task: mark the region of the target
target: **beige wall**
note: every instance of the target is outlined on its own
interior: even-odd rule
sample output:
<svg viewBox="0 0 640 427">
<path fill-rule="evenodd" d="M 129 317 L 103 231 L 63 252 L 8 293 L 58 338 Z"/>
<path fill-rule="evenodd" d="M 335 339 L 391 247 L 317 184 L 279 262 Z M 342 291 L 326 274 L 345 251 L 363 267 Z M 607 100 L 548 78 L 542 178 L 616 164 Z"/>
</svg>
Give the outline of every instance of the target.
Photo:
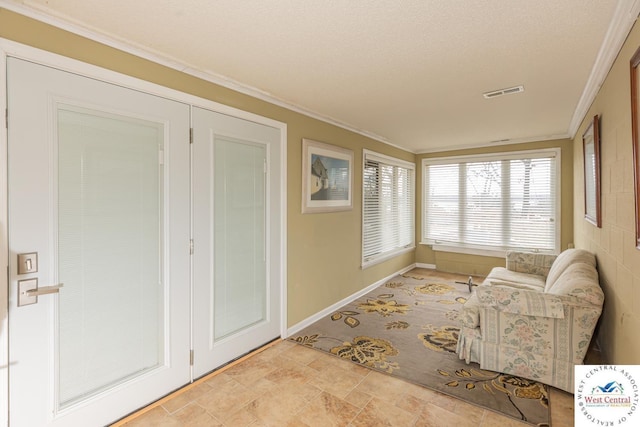
<svg viewBox="0 0 640 427">
<path fill-rule="evenodd" d="M 631 115 L 630 74 L 630 60 L 640 43 L 640 26 L 636 23 L 574 138 L 574 235 L 576 247 L 585 248 L 595 253 L 597 257 L 600 280 L 606 296 L 603 314 L 597 336 L 607 362 L 617 364 L 640 364 L 640 343 L 638 339 L 640 328 L 640 251 L 635 246 L 635 210 Z M 598 228 L 584 220 L 584 183 L 582 135 L 596 113 L 601 116 L 601 168 L 602 228 Z"/>
<path fill-rule="evenodd" d="M 419 242 L 421 238 L 421 218 L 422 189 L 421 181 L 422 177 L 421 164 L 423 158 L 442 157 L 481 154 L 551 148 L 561 148 L 561 248 L 565 249 L 573 240 L 573 154 L 572 140 L 567 139 L 547 141 L 487 147 L 435 153 L 423 154 L 417 156 L 418 177 L 416 199 L 416 241 Z M 435 251 L 428 245 L 418 244 L 416 251 L 416 262 L 435 265 L 438 270 L 452 272 L 477 275 L 486 275 L 494 266 L 504 266 L 505 262 L 504 258 L 500 258 Z"/>
<path fill-rule="evenodd" d="M 414 262 L 413 251 L 365 270 L 360 269 L 361 245 L 362 149 L 366 148 L 413 162 L 415 155 L 326 123 L 182 73 L 2 9 L 0 9 L 0 37 L 36 47 L 136 77 L 174 89 L 277 120 L 288 124 L 288 161 L 287 165 L 288 219 L 288 325 L 293 325 L 344 298 Z M 355 161 L 354 175 L 353 210 L 347 212 L 301 215 L 301 138 L 308 138 L 352 149 Z"/>
</svg>

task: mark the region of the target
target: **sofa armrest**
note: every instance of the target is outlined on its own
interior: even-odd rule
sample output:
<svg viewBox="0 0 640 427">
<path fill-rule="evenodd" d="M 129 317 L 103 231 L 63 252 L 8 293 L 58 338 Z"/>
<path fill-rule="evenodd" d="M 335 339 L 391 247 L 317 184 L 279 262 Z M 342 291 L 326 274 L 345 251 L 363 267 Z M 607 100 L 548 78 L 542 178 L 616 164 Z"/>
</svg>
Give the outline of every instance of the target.
<svg viewBox="0 0 640 427">
<path fill-rule="evenodd" d="M 557 255 L 515 251 L 508 251 L 506 255 L 506 268 L 511 271 L 537 275 L 547 277 L 553 263 L 557 257 Z"/>
<path fill-rule="evenodd" d="M 476 292 L 474 292 L 467 300 L 462 307 L 458 315 L 458 320 L 460 321 L 460 325 L 467 328 L 472 329 L 476 328 L 480 326 L 480 309 L 481 307 L 477 297 Z"/>
<path fill-rule="evenodd" d="M 506 313 L 539 317 L 556 318 L 560 319 L 564 318 L 563 298 L 555 295 L 546 294 L 542 292 L 533 291 L 503 286 L 481 286 L 476 289 L 476 295 L 480 306 L 493 308 Z"/>
<path fill-rule="evenodd" d="M 481 316 L 488 311 L 497 311 L 511 314 L 562 319 L 564 315 L 562 303 L 572 297 L 561 297 L 523 289 L 497 285 L 491 286 L 482 285 L 477 288 L 464 304 L 458 316 L 461 326 L 472 329 L 481 326 Z"/>
<path fill-rule="evenodd" d="M 493 292 L 487 301 L 488 294 L 481 285 L 476 291 L 470 314 L 478 309 L 478 326 L 474 328 L 476 335 L 471 335 L 464 317 L 461 318 L 461 330 L 474 339 L 481 341 L 482 345 L 505 351 L 523 352 L 543 356 L 543 358 L 579 364 L 583 361 L 597 323 L 602 311 L 602 306 L 594 305 L 572 296 L 559 296 L 539 293 L 534 291 L 513 290 L 514 296 L 512 302 L 517 303 L 512 307 L 508 307 L 512 304 L 500 304 L 500 300 Z M 562 317 L 534 316 L 528 309 L 518 314 L 516 308 L 525 305 L 523 301 L 531 298 L 534 293 L 545 299 L 551 297 L 552 304 L 559 303 L 563 313 Z M 479 291 L 481 297 L 475 297 Z M 472 317 L 471 324 L 475 323 Z"/>
</svg>

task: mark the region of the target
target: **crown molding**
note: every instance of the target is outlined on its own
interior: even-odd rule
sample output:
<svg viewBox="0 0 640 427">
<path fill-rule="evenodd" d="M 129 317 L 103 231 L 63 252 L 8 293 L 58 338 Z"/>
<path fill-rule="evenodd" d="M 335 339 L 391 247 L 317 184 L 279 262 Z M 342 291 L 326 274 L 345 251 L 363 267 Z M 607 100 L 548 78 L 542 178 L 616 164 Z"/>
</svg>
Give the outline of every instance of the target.
<svg viewBox="0 0 640 427">
<path fill-rule="evenodd" d="M 577 105 L 570 123 L 568 132 L 572 140 L 596 97 L 623 45 L 640 12 L 640 0 L 619 0 L 615 10 L 607 32 L 597 56 L 589 78 Z"/>
<path fill-rule="evenodd" d="M 467 144 L 454 147 L 441 147 L 428 150 L 412 150 L 392 143 L 385 137 L 349 124 L 332 117 L 324 115 L 280 98 L 262 90 L 210 71 L 200 69 L 182 61 L 144 48 L 90 29 L 64 19 L 9 0 L 0 0 L 0 7 L 102 44 L 136 56 L 194 77 L 269 103 L 352 132 L 412 154 L 420 154 L 457 149 L 463 149 L 491 145 L 500 145 L 552 139 L 573 138 L 595 98 L 640 12 L 640 0 L 619 0 L 588 80 L 570 122 L 566 135 L 558 135 L 551 137 L 540 137 L 509 141 L 502 144 L 491 143 L 485 144 Z"/>
<path fill-rule="evenodd" d="M 520 138 L 508 139 L 496 141 L 491 141 L 445 146 L 441 146 L 430 149 L 420 150 L 415 153 L 416 155 L 427 154 L 440 153 L 452 151 L 468 150 L 472 149 L 503 146 L 529 143 L 534 142 L 540 142 L 567 139 L 572 139 L 573 137 L 568 134 L 557 134 L 555 135 L 549 135 Z"/>
</svg>

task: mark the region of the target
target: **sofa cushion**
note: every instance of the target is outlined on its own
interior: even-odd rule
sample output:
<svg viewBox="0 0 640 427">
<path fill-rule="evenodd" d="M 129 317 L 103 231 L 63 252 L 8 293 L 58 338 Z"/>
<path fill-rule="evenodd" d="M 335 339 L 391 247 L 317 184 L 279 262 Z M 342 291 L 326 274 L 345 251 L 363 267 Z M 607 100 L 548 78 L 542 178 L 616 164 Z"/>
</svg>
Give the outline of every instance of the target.
<svg viewBox="0 0 640 427">
<path fill-rule="evenodd" d="M 508 286 L 516 288 L 533 290 L 538 291 L 543 291 L 545 284 L 545 278 L 542 276 L 531 274 L 517 272 L 509 270 L 503 267 L 494 267 L 483 283 L 484 285 L 495 286 Z"/>
<path fill-rule="evenodd" d="M 604 302 L 604 293 L 599 285 L 597 270 L 591 265 L 583 262 L 569 265 L 552 286 L 546 288 L 545 292 L 549 294 L 558 295 L 566 295 L 575 297 L 598 306 L 602 306 Z"/>
<path fill-rule="evenodd" d="M 546 280 L 545 292 L 553 286 L 556 281 L 570 265 L 578 263 L 585 263 L 590 265 L 595 268 L 596 264 L 595 256 L 591 252 L 581 249 L 567 249 L 558 255 L 552 265 Z"/>
</svg>

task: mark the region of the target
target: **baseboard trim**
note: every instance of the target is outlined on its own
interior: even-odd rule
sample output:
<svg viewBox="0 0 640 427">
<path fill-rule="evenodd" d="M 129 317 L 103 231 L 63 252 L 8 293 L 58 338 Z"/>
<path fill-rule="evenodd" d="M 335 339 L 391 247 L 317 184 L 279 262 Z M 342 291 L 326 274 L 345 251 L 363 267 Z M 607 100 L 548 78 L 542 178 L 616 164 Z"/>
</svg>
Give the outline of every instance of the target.
<svg viewBox="0 0 640 427">
<path fill-rule="evenodd" d="M 417 263 L 414 265 L 418 268 L 432 269 L 435 270 L 437 265 L 433 264 Z"/>
<path fill-rule="evenodd" d="M 328 316 L 341 307 L 364 295 L 394 277 L 409 271 L 418 266 L 419 265 L 414 263 L 384 278 L 379 280 L 363 289 L 341 300 L 321 311 L 309 317 L 287 329 L 286 334 L 286 338 L 296 333 L 324 317 Z M 422 267 L 426 269 L 430 267 Z"/>
</svg>

